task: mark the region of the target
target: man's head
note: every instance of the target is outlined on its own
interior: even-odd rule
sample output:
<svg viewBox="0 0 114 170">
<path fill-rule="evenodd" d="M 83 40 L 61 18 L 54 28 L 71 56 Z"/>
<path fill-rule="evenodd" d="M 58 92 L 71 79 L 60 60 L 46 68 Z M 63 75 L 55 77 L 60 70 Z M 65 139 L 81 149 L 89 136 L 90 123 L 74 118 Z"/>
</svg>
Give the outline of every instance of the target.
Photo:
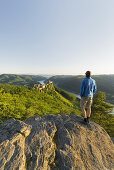
<svg viewBox="0 0 114 170">
<path fill-rule="evenodd" d="M 86 71 L 85 75 L 86 73 L 86 77 L 88 77 L 88 78 L 92 76 L 92 75 L 91 71 Z"/>
</svg>

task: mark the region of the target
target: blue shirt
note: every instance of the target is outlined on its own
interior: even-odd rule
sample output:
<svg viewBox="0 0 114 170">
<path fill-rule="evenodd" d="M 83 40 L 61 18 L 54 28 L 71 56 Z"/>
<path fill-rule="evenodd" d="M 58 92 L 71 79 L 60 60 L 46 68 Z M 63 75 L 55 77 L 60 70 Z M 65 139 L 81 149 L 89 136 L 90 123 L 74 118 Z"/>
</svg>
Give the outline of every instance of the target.
<svg viewBox="0 0 114 170">
<path fill-rule="evenodd" d="M 80 90 L 80 96 L 83 97 L 93 97 L 94 93 L 95 95 L 96 90 L 97 86 L 96 88 L 96 84 L 95 80 L 90 77 L 88 78 L 86 77 L 82 82 Z"/>
</svg>

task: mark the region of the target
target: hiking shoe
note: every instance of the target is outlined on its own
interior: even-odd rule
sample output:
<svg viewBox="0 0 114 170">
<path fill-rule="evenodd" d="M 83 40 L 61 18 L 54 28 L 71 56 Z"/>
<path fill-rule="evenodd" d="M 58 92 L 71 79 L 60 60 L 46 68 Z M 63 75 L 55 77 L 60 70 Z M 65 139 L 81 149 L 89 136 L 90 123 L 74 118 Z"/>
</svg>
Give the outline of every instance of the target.
<svg viewBox="0 0 114 170">
<path fill-rule="evenodd" d="M 90 119 L 90 117 L 87 117 L 87 123 L 89 123 Z"/>
<path fill-rule="evenodd" d="M 87 124 L 87 118 L 84 118 L 84 123 Z"/>
</svg>

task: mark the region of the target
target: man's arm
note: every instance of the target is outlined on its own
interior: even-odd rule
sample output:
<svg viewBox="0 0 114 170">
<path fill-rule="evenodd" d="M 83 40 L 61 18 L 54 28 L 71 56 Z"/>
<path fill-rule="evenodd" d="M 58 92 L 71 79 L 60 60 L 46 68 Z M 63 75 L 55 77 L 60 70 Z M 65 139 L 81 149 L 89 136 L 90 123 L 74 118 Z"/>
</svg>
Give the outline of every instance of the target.
<svg viewBox="0 0 114 170">
<path fill-rule="evenodd" d="M 95 95 L 97 88 L 96 81 L 94 84 L 93 95 Z"/>
<path fill-rule="evenodd" d="M 80 91 L 80 96 L 82 97 L 84 93 L 84 79 L 81 84 Z"/>
</svg>

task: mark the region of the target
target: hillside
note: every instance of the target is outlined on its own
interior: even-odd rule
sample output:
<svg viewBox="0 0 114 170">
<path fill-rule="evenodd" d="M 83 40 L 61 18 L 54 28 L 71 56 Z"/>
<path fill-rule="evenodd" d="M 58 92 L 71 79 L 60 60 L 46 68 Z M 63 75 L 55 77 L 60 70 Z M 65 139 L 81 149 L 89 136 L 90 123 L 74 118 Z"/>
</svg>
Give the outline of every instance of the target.
<svg viewBox="0 0 114 170">
<path fill-rule="evenodd" d="M 54 84 L 61 88 L 70 92 L 72 92 L 78 94 L 80 93 L 80 87 L 82 80 L 85 77 L 83 76 L 54 76 L 49 79 L 52 80 Z M 105 92 L 106 94 L 106 101 L 112 104 L 114 104 L 114 75 L 93 75 L 95 76 L 91 76 L 96 80 L 97 86 L 97 90 L 100 91 Z"/>
<path fill-rule="evenodd" d="M 0 83 L 5 83 L 19 85 L 31 85 L 39 81 L 45 80 L 46 78 L 42 76 L 36 75 L 23 75 L 9 74 L 3 74 L 1 75 L 0 76 Z"/>
<path fill-rule="evenodd" d="M 113 157 L 114 159 L 114 145 L 111 140 L 111 139 L 104 129 L 97 124 L 91 121 L 90 123 L 90 127 L 87 127 L 83 122 L 82 118 L 78 116 L 70 114 L 71 115 L 61 114 L 63 115 L 47 115 L 43 117 L 37 116 L 31 117 L 25 121 L 21 121 L 13 119 L 7 121 L 0 125 L 0 170 L 10 170 L 14 169 L 25 170 L 83 170 L 113 170 L 114 166 Z"/>
<path fill-rule="evenodd" d="M 12 117 L 17 119 L 24 120 L 31 116 L 38 115 L 43 116 L 47 114 L 71 114 L 76 114 L 80 115 L 81 114 L 79 110 L 79 101 L 76 97 L 64 92 L 64 94 L 63 95 L 59 94 L 63 91 L 61 90 L 57 91 L 57 87 L 56 90 L 50 88 L 46 89 L 45 89 L 41 92 L 33 88 L 23 86 L 4 84 L 0 84 L 0 121 L 1 123 L 6 120 Z"/>
</svg>

